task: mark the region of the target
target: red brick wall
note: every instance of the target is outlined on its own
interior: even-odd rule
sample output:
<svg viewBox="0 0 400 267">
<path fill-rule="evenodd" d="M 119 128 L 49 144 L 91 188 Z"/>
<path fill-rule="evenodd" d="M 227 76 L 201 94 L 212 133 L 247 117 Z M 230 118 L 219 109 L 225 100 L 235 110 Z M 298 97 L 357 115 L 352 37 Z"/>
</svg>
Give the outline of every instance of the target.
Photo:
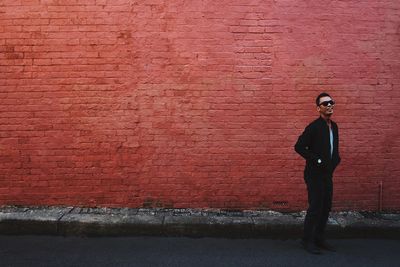
<svg viewBox="0 0 400 267">
<path fill-rule="evenodd" d="M 218 208 L 300 210 L 306 208 L 306 193 L 302 175 L 304 161 L 293 151 L 293 145 L 306 125 L 317 116 L 314 103 L 315 95 L 326 90 L 337 100 L 335 119 L 341 129 L 341 147 L 342 163 L 335 175 L 334 209 L 377 210 L 380 204 L 379 183 L 383 184 L 382 209 L 400 210 L 400 87 L 400 2 L 396 0 L 367 1 L 289 0 L 204 0 L 194 1 L 172 0 L 4 0 L 0 2 L 0 205 L 56 205 Z"/>
</svg>

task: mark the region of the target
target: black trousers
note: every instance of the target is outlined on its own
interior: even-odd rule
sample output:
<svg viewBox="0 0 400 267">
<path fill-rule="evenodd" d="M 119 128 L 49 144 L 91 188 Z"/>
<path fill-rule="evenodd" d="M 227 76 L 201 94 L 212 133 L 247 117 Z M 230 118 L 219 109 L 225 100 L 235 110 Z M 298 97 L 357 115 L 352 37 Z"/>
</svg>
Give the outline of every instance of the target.
<svg viewBox="0 0 400 267">
<path fill-rule="evenodd" d="M 305 180 L 307 186 L 308 196 L 308 207 L 304 223 L 304 235 L 303 240 L 307 242 L 324 241 L 324 234 L 326 226 L 332 206 L 333 185 L 332 180 L 332 176 L 324 177 L 306 177 Z"/>
</svg>

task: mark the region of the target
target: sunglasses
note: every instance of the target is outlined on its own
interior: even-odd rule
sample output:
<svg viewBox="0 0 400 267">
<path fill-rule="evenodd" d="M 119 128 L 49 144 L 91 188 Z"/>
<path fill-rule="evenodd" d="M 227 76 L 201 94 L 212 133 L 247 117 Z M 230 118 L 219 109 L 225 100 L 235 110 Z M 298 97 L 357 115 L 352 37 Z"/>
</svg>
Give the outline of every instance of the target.
<svg viewBox="0 0 400 267">
<path fill-rule="evenodd" d="M 335 104 L 336 103 L 332 100 L 328 100 L 330 101 L 325 101 L 320 103 L 319 105 L 324 105 L 322 106 L 327 107 L 329 105 L 334 106 Z"/>
</svg>

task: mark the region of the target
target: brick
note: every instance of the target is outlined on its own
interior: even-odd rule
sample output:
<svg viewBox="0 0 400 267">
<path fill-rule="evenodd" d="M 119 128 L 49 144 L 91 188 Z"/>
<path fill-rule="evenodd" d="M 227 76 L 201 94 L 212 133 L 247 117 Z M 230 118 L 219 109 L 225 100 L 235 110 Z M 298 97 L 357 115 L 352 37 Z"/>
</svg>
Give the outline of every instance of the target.
<svg viewBox="0 0 400 267">
<path fill-rule="evenodd" d="M 396 6 L 392 0 L 366 4 L 362 6 L 344 3 L 332 9 L 317 1 L 311 3 L 313 14 L 305 3 L 290 4 L 284 1 L 236 0 L 225 3 L 215 2 L 205 5 L 201 2 L 150 1 L 72 0 L 59 5 L 52 0 L 16 0 L 2 2 L 2 9 L 7 11 L 0 28 L 0 170 L 8 179 L 2 179 L 2 187 L 7 189 L 0 199 L 0 204 L 51 205 L 56 203 L 91 206 L 113 205 L 142 207 L 149 204 L 148 195 L 152 193 L 175 207 L 265 209 L 266 205 L 281 210 L 300 210 L 306 207 L 305 187 L 302 178 L 303 161 L 293 150 L 294 142 L 307 124 L 316 117 L 314 98 L 321 91 L 330 91 L 337 101 L 335 118 L 342 132 L 341 149 L 343 161 L 335 176 L 335 209 L 354 209 L 373 210 L 377 195 L 376 181 L 383 181 L 388 191 L 385 206 L 398 211 L 400 203 L 392 192 L 399 191 L 399 183 L 394 183 L 400 171 L 397 164 L 400 146 L 396 140 L 398 130 L 397 115 L 400 80 L 397 76 L 399 61 L 396 44 Z M 47 187 L 52 197 L 29 193 L 32 188 L 42 190 Z M 282 201 L 281 194 L 289 204 L 286 208 L 273 206 L 273 201 Z M 134 199 L 126 184 L 139 188 Z M 374 162 L 367 156 L 374 152 Z"/>
</svg>

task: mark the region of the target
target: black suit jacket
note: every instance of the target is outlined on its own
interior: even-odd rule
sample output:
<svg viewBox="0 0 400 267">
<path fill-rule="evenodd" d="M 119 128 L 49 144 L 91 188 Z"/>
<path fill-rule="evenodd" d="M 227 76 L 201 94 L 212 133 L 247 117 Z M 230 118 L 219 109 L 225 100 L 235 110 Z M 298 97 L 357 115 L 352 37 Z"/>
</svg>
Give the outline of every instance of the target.
<svg viewBox="0 0 400 267">
<path fill-rule="evenodd" d="M 326 122 L 322 117 L 320 117 L 307 126 L 304 131 L 299 137 L 295 146 L 295 151 L 307 160 L 304 172 L 305 178 L 320 176 L 327 176 L 331 177 L 335 169 L 341 160 L 339 154 L 339 137 L 337 124 L 331 120 L 331 125 L 334 139 L 333 146 L 333 154 L 331 155 L 329 127 Z M 321 163 L 318 162 L 320 158 Z"/>
</svg>

